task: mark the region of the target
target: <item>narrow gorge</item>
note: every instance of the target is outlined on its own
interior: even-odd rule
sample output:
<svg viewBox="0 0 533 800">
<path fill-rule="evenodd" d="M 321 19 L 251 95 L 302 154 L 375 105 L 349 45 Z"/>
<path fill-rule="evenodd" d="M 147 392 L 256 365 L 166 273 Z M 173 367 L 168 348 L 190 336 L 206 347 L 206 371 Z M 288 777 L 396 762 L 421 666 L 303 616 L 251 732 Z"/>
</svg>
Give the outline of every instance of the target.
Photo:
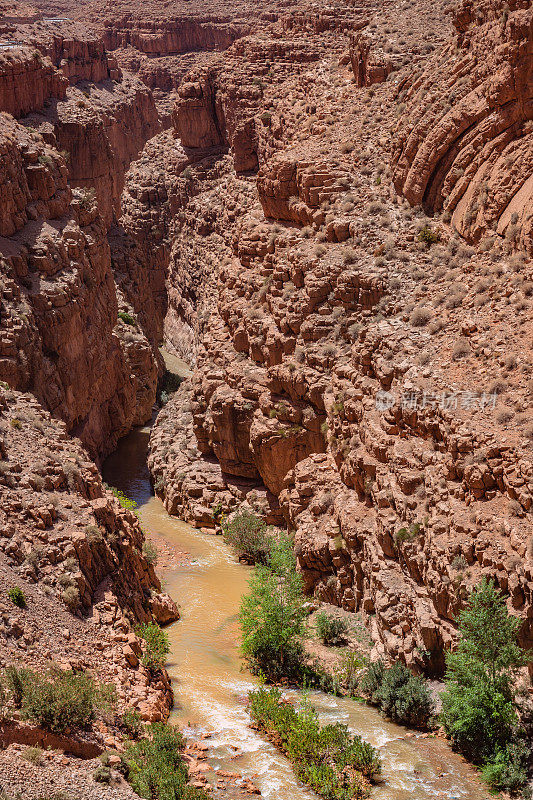
<svg viewBox="0 0 533 800">
<path fill-rule="evenodd" d="M 30 4 L 1 1 L 0 11 L 0 671 L 14 666 L 43 674 L 87 674 L 97 683 L 115 686 L 114 711 L 97 711 L 90 727 L 36 725 L 24 717 L 24 702 L 0 719 L 0 798 L 25 800 L 160 797 L 134 792 L 122 767 L 130 739 L 139 739 L 142 723 L 178 722 L 187 734 L 188 789 L 234 800 L 258 793 L 267 798 L 312 798 L 282 755 L 250 726 L 244 696 L 258 681 L 240 670 L 238 608 L 251 572 L 218 536 L 224 523 L 243 511 L 293 536 L 296 562 L 311 613 L 325 607 L 366 636 L 369 661 L 404 665 L 438 691 L 458 640 L 458 619 L 472 591 L 487 579 L 502 593 L 524 651 L 533 648 L 533 236 L 533 11 L 530 0 L 381 0 L 336 0 L 329 5 L 302 0 L 270 0 L 259 9 L 248 0 L 209 3 L 43 0 Z M 321 720 L 346 723 L 380 750 L 384 781 L 370 791 L 375 800 L 489 797 L 474 770 L 439 736 L 407 732 L 367 706 L 317 691 L 312 692 Z M 166 667 L 147 664 L 147 629 L 169 626 L 171 650 Z M 519 669 L 520 691 L 529 710 L 533 662 Z M 22 758 L 25 746 L 44 748 L 40 764 Z M 24 606 L 11 602 L 11 589 L 21 589 Z M 111 782 L 94 778 L 103 763 Z"/>
</svg>

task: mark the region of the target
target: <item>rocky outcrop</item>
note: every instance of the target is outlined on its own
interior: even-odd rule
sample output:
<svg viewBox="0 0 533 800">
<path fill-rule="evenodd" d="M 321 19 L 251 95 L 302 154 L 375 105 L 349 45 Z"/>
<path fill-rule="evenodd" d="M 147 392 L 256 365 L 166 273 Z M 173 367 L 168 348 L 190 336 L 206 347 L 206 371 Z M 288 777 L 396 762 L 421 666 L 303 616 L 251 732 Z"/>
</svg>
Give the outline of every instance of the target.
<svg viewBox="0 0 533 800">
<path fill-rule="evenodd" d="M 455 38 L 445 46 L 412 85 L 405 84 L 402 91 L 407 105 L 404 124 L 398 137 L 395 158 L 395 184 L 412 205 L 421 204 L 431 213 L 443 211 L 454 227 L 472 243 L 492 234 L 504 236 L 511 247 L 521 246 L 532 252 L 531 211 L 531 177 L 533 101 L 532 96 L 533 13 L 528 4 L 520 1 L 506 3 L 495 0 L 486 4 L 459 3 L 454 13 Z"/>
<path fill-rule="evenodd" d="M 371 38 L 365 33 L 351 34 L 350 40 L 349 53 L 356 86 L 361 87 L 368 86 L 386 80 L 388 76 L 393 69 L 393 61 L 381 50 L 376 51 Z"/>
<path fill-rule="evenodd" d="M 21 45 L 5 49 L 0 64 L 0 109 L 19 117 L 33 116 L 27 122 L 41 133 L 50 145 L 68 154 L 71 186 L 95 190 L 101 215 L 107 226 L 120 216 L 120 198 L 124 184 L 124 175 L 132 160 L 136 158 L 144 145 L 161 128 L 152 94 L 142 82 L 130 75 L 123 75 L 114 58 L 108 56 L 102 39 L 79 24 L 61 19 L 54 22 L 41 21 L 16 27 L 12 41 Z"/>
<path fill-rule="evenodd" d="M 276 159 L 272 159 L 259 171 L 257 183 L 258 194 L 266 218 L 288 221 L 301 225 L 313 224 L 319 226 L 325 222 L 326 216 L 322 206 L 344 192 L 349 184 L 349 177 L 346 171 L 335 164 L 325 160 L 321 163 L 312 162 L 289 157 L 285 154 Z M 331 231 L 332 241 L 345 241 L 349 236 L 349 222 L 346 221 L 340 228 L 338 224 Z"/>
<path fill-rule="evenodd" d="M 248 25 L 213 19 L 201 19 L 185 16 L 163 21 L 140 20 L 136 15 L 129 19 L 106 19 L 103 35 L 106 47 L 111 50 L 131 45 L 140 52 L 154 56 L 172 55 L 195 51 L 225 50 L 238 38 L 246 33 Z"/>
<path fill-rule="evenodd" d="M 189 75 L 190 80 L 182 84 L 178 91 L 178 99 L 173 114 L 173 122 L 176 135 L 192 159 L 196 160 L 215 151 L 222 151 L 231 147 L 236 171 L 243 172 L 256 169 L 258 165 L 256 123 L 254 115 L 257 111 L 261 94 L 258 86 L 251 83 L 244 89 L 241 82 L 224 80 L 224 74 L 211 67 L 197 75 Z"/>
<path fill-rule="evenodd" d="M 20 586 L 26 598 L 26 608 L 18 609 L 4 596 L 0 601 L 0 662 L 13 663 L 41 671 L 51 661 L 63 668 L 92 672 L 99 680 L 115 684 L 121 707 L 135 707 L 146 720 L 167 718 L 172 697 L 165 672 L 155 678 L 140 664 L 141 644 L 133 630 L 138 623 L 152 620 L 153 608 L 166 608 L 166 619 L 177 619 L 177 608 L 162 591 L 153 569 L 142 554 L 144 536 L 136 516 L 120 506 L 111 493 L 104 491 L 97 469 L 79 443 L 69 437 L 65 425 L 52 419 L 31 395 L 1 389 L 2 474 L 0 480 L 0 574 L 3 587 Z M 94 751 L 80 754 L 88 758 L 115 744 L 123 736 L 109 723 L 90 736 Z"/>
<path fill-rule="evenodd" d="M 3 53 L 0 59 L 0 109 L 16 117 L 24 116 L 34 111 L 41 110 L 47 102 L 53 98 L 65 99 L 68 81 L 56 71 L 49 59 L 43 58 L 39 52 L 28 47 L 19 47 L 10 52 Z"/>
<path fill-rule="evenodd" d="M 158 116 L 150 90 L 136 78 L 125 75 L 120 83 L 109 81 L 69 90 L 66 100 L 47 113 L 32 116 L 31 123 L 53 147 L 68 154 L 70 185 L 85 190 L 95 190 L 99 211 L 107 227 L 120 217 L 120 206 L 125 174 L 131 162 L 138 156 L 144 145 L 159 129 Z"/>
<path fill-rule="evenodd" d="M 264 92 L 272 64 L 276 64 L 276 73 L 285 73 L 290 62 L 294 71 L 303 71 L 306 65 L 318 60 L 321 52 L 311 43 L 278 38 L 272 39 L 248 36 L 240 39 L 222 56 L 214 57 L 207 66 L 191 72 L 179 88 L 177 101 L 173 114 L 173 122 L 176 135 L 192 159 L 198 159 L 218 148 L 221 152 L 229 148 L 234 160 L 235 169 L 237 173 L 254 171 L 258 168 L 261 156 L 262 140 L 281 136 L 280 122 L 264 105 Z"/>
</svg>

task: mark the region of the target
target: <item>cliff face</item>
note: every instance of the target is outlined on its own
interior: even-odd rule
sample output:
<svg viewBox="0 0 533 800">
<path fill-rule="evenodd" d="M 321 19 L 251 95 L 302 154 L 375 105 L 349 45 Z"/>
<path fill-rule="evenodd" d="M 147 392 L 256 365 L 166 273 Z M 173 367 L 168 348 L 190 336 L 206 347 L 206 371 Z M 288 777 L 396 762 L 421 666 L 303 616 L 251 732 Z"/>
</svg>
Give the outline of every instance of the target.
<svg viewBox="0 0 533 800">
<path fill-rule="evenodd" d="M 139 328 L 126 325 L 117 318 L 118 308 L 105 230 L 92 195 L 81 192 L 73 196 L 67 182 L 68 170 L 62 157 L 43 143 L 39 136 L 6 117 L 2 121 L 2 173 L 0 187 L 3 199 L 1 223 L 2 277 L 2 316 L 0 322 L 1 359 L 0 375 L 12 388 L 32 392 L 51 412 L 65 420 L 70 431 L 79 435 L 93 454 L 109 452 L 119 437 L 149 417 L 154 399 L 157 370 L 150 345 Z"/>
<path fill-rule="evenodd" d="M 111 452 L 120 436 L 150 418 L 156 391 L 159 337 L 148 327 L 149 341 L 137 321 L 132 326 L 118 317 L 118 311 L 132 310 L 128 300 L 116 289 L 106 231 L 119 215 L 125 172 L 146 142 L 160 127 L 151 91 L 135 77 L 121 74 L 98 36 L 72 21 L 27 20 L 23 23 L 13 20 L 10 41 L 21 44 L 4 50 L 0 67 L 1 138 L 3 153 L 1 184 L 1 238 L 4 314 L 0 322 L 2 357 L 0 373 L 13 388 L 33 392 L 47 409 L 65 421 L 70 431 L 80 436 L 94 457 Z M 9 114 L 22 119 L 18 125 Z"/>
<path fill-rule="evenodd" d="M 66 78 L 59 74 L 52 64 L 49 59 L 43 59 L 39 52 L 28 47 L 18 47 L 8 54 L 3 54 L 0 60 L 0 109 L 16 117 L 24 116 L 36 110 L 41 110 L 46 102 L 53 98 L 61 99 L 65 98 L 68 82 Z"/>
<path fill-rule="evenodd" d="M 137 16 L 131 19 L 108 19 L 105 24 L 104 41 L 107 48 L 111 50 L 130 45 L 142 53 L 155 56 L 173 55 L 195 51 L 225 50 L 246 31 L 247 26 L 224 21 L 195 19 L 185 17 L 164 21 L 141 21 Z"/>
<path fill-rule="evenodd" d="M 108 55 L 102 39 L 82 25 L 68 20 L 48 21 L 42 19 L 32 23 L 15 26 L 9 40 L 20 45 L 3 50 L 0 65 L 0 108 L 18 118 L 31 116 L 27 123 L 41 132 L 49 144 L 68 153 L 71 186 L 96 190 L 100 212 L 107 226 L 120 216 L 120 200 L 126 170 L 145 144 L 160 128 L 153 96 L 142 82 L 130 75 L 123 75 L 114 58 Z"/>
<path fill-rule="evenodd" d="M 533 185 L 531 179 L 533 144 L 533 12 L 529 3 L 519 0 L 510 3 L 492 2 L 482 4 L 458 3 L 453 18 L 456 35 L 435 57 L 424 71 L 399 87 L 406 106 L 405 123 L 401 125 L 395 152 L 395 184 L 412 205 L 421 204 L 430 213 L 444 209 L 453 226 L 469 241 L 476 242 L 495 233 L 506 237 L 510 245 L 532 250 L 531 214 Z"/>
<path fill-rule="evenodd" d="M 351 40 L 341 40 L 331 26 L 284 18 L 280 25 L 293 34 L 282 58 L 271 55 L 280 45 L 278 24 L 258 42 L 246 36 L 225 52 L 225 75 L 217 75 L 217 59 L 181 86 L 174 116 L 175 131 L 190 158 L 188 194 L 174 218 L 168 271 L 169 314 L 191 321 L 196 340 L 194 376 L 163 409 L 152 432 L 150 464 L 156 488 L 170 511 L 204 527 L 215 525 L 214 509 L 220 503 L 228 512 L 245 503 L 270 521 L 283 521 L 296 532 L 296 554 L 309 593 L 364 615 L 379 651 L 432 674 L 442 674 L 445 651 L 455 639 L 455 618 L 470 588 L 484 575 L 493 576 L 522 622 L 521 642 L 531 645 L 532 570 L 531 519 L 533 500 L 528 335 L 530 263 L 525 254 L 511 255 L 506 237 L 496 235 L 489 246 L 467 247 L 446 217 L 432 220 L 397 197 L 388 163 L 393 152 L 396 186 L 401 162 L 395 144 L 414 117 L 402 104 L 410 74 L 429 74 L 433 50 L 440 54 L 449 35 L 442 10 L 421 3 L 415 27 L 407 29 L 392 23 L 393 9 L 382 9 L 361 36 L 361 20 L 355 20 Z M 259 169 L 257 177 L 240 174 L 227 103 L 236 118 L 250 119 Z M 224 89 L 243 73 L 242 53 L 248 58 L 248 77 L 234 98 Z M 168 325 L 168 336 L 179 346 L 182 329 Z M 176 299 L 185 297 L 193 304 L 186 312 Z M 383 72 L 371 72 L 386 57 L 388 66 Z M 412 185 L 423 173 L 412 164 Z M 299 58 L 304 35 L 308 59 Z M 248 84 L 261 87 L 256 96 L 248 93 Z M 361 55 L 359 79 L 353 63 Z"/>
</svg>

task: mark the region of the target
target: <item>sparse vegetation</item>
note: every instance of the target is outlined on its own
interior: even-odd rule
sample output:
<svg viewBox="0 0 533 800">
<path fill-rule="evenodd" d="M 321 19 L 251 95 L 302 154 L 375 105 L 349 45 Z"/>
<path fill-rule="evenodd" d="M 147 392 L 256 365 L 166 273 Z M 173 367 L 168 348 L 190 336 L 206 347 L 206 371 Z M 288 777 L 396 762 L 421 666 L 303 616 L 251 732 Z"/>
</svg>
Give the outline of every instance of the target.
<svg viewBox="0 0 533 800">
<path fill-rule="evenodd" d="M 135 512 L 137 506 L 137 502 L 127 497 L 119 488 L 107 486 L 106 488 L 110 489 L 110 490 L 117 499 L 122 507 L 128 510 Z"/>
<path fill-rule="evenodd" d="M 61 598 L 70 611 L 74 612 L 80 607 L 81 601 L 79 591 L 74 581 L 73 581 L 66 585 L 61 594 Z"/>
<path fill-rule="evenodd" d="M 138 711 L 132 708 L 128 708 L 123 712 L 121 720 L 122 725 L 130 736 L 136 739 L 140 737 L 143 729 L 142 719 Z"/>
<path fill-rule="evenodd" d="M 109 784 L 111 781 L 111 770 L 105 765 L 102 764 L 97 766 L 93 774 L 93 778 L 95 782 L 100 783 Z"/>
<path fill-rule="evenodd" d="M 20 587 L 16 586 L 8 590 L 7 594 L 12 603 L 19 608 L 23 609 L 26 607 L 27 603 L 24 593 Z"/>
<path fill-rule="evenodd" d="M 342 645 L 346 640 L 349 630 L 346 621 L 340 618 L 331 616 L 324 611 L 320 611 L 316 617 L 316 630 L 319 637 L 326 646 Z"/>
<path fill-rule="evenodd" d="M 151 565 L 156 566 L 158 559 L 158 553 L 157 549 L 153 543 L 149 540 L 145 540 L 142 547 L 142 552 L 147 562 Z"/>
<path fill-rule="evenodd" d="M 94 204 L 96 200 L 96 191 L 92 188 L 80 190 L 80 202 L 81 206 L 85 209 L 91 208 Z M 78 104 L 81 107 L 86 107 L 84 101 L 79 101 Z"/>
<path fill-rule="evenodd" d="M 119 320 L 130 326 L 136 327 L 136 321 L 134 317 L 127 312 L 119 311 L 117 316 Z"/>
<path fill-rule="evenodd" d="M 421 229 L 418 234 L 418 241 L 423 243 L 429 247 L 430 246 L 439 242 L 440 240 L 440 235 L 438 231 L 433 230 L 430 226 L 426 224 Z"/>
<path fill-rule="evenodd" d="M 164 667 L 167 656 L 170 650 L 170 646 L 167 634 L 155 623 L 146 623 L 138 627 L 137 632 L 139 637 L 143 639 L 145 646 L 142 661 L 143 665 L 152 671 L 156 671 Z"/>
<path fill-rule="evenodd" d="M 34 765 L 39 766 L 43 764 L 43 752 L 42 748 L 38 747 L 31 746 L 26 748 L 21 754 L 21 757 L 30 763 Z"/>
<path fill-rule="evenodd" d="M 7 687 L 12 704 L 16 708 L 20 708 L 22 717 L 52 732 L 61 733 L 69 729 L 87 729 L 95 719 L 97 710 L 111 708 L 115 701 L 115 692 L 112 686 L 98 684 L 86 674 L 54 669 L 43 675 L 28 669 L 12 666 L 4 671 L 3 682 Z"/>
<path fill-rule="evenodd" d="M 424 307 L 416 307 L 412 312 L 409 319 L 410 324 L 415 327 L 421 327 L 425 325 L 430 321 L 432 317 L 432 313 L 431 309 Z"/>
</svg>

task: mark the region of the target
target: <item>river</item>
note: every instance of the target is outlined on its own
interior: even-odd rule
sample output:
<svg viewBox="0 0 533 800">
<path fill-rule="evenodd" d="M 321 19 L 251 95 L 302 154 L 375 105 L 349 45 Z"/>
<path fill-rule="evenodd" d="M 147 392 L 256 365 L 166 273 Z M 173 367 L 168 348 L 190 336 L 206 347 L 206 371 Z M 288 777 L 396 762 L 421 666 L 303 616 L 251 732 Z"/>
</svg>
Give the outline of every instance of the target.
<svg viewBox="0 0 533 800">
<path fill-rule="evenodd" d="M 247 589 L 250 568 L 238 562 L 221 537 L 205 534 L 169 515 L 151 490 L 146 459 L 150 427 L 146 426 L 135 430 L 121 441 L 116 451 L 106 460 L 103 470 L 104 480 L 120 489 L 137 502 L 142 523 L 147 533 L 156 532 L 188 557 L 161 575 L 165 589 L 180 606 L 182 618 L 167 629 L 172 650 L 167 666 L 175 692 L 174 718 L 192 737 L 211 732 L 211 763 L 213 767 L 238 771 L 257 784 L 266 800 L 310 800 L 317 797 L 297 781 L 287 760 L 269 743 L 249 728 L 245 700 L 248 690 L 256 685 L 255 678 L 243 670 L 239 652 L 239 634 L 237 615 L 241 596 Z M 348 699 L 337 698 L 320 692 L 312 692 L 309 697 L 319 713 L 322 722 L 342 721 L 379 749 L 383 764 L 383 783 L 373 789 L 372 800 L 460 800 L 487 800 L 489 795 L 480 784 L 473 769 L 449 749 L 442 739 L 423 736 L 388 722 L 375 709 Z"/>
</svg>

